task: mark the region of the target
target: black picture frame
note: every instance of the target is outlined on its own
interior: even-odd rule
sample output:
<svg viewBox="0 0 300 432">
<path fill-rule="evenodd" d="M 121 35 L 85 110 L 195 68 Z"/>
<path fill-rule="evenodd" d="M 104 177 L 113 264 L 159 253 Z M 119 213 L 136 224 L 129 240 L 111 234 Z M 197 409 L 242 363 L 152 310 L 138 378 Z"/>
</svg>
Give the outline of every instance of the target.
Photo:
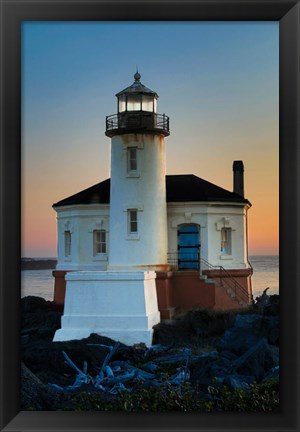
<svg viewBox="0 0 300 432">
<path fill-rule="evenodd" d="M 294 0 L 250 0 L 138 1 L 64 0 L 58 1 L 0 0 L 1 26 L 1 169 L 0 240 L 1 310 L 0 359 L 1 363 L 0 426 L 2 431 L 121 431 L 125 430 L 138 431 L 226 431 L 300 431 L 297 408 L 299 401 L 299 321 L 299 272 L 300 252 L 299 221 L 300 185 L 299 178 L 300 164 L 299 131 L 300 95 L 300 3 Z M 20 411 L 20 348 L 19 343 L 20 311 L 21 199 L 21 25 L 24 20 L 34 21 L 51 20 L 99 21 L 144 20 L 187 21 L 191 20 L 270 21 L 279 21 L 280 33 L 280 294 L 281 319 L 280 340 L 280 409 L 278 413 L 258 414 L 236 413 L 155 413 L 55 412 Z"/>
</svg>

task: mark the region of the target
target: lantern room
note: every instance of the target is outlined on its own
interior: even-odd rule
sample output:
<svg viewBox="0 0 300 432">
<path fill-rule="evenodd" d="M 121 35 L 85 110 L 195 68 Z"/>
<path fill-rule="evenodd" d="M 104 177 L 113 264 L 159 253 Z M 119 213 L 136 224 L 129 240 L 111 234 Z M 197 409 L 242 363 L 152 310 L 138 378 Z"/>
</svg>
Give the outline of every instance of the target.
<svg viewBox="0 0 300 432">
<path fill-rule="evenodd" d="M 158 133 L 168 137 L 169 133 L 169 117 L 164 114 L 157 114 L 157 104 L 158 94 L 145 86 L 140 82 L 141 76 L 138 71 L 134 75 L 134 80 L 133 84 L 116 94 L 118 100 L 117 105 L 117 109 L 118 113 L 106 117 L 106 135 L 110 137 L 120 134 L 129 133 L 147 132 L 148 133 Z"/>
<path fill-rule="evenodd" d="M 138 111 L 155 112 L 156 114 L 158 94 L 157 93 L 144 86 L 140 81 L 141 76 L 137 71 L 134 76 L 135 81 L 131 86 L 118 93 L 117 92 L 118 104 L 118 113 L 129 111 Z"/>
</svg>

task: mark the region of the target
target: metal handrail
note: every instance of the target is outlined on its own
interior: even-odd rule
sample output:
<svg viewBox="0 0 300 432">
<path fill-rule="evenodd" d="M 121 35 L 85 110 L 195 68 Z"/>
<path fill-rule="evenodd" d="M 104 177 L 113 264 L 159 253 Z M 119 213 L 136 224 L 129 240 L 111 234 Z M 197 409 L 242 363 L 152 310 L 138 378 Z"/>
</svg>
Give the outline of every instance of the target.
<svg viewBox="0 0 300 432">
<path fill-rule="evenodd" d="M 203 270 L 202 265 L 206 266 L 208 270 L 219 270 L 221 274 L 219 277 L 212 277 L 213 280 L 219 279 L 219 282 L 223 284 L 227 288 L 232 290 L 237 300 L 249 303 L 250 300 L 248 291 L 240 284 L 236 280 L 223 266 L 215 266 L 211 264 L 203 258 L 200 257 L 200 253 L 198 251 L 193 253 L 175 252 L 168 252 L 168 263 L 178 269 L 180 261 L 185 262 L 185 260 L 181 257 L 193 255 L 198 257 L 198 271 Z M 187 258 L 186 262 L 190 262 Z"/>
<path fill-rule="evenodd" d="M 228 288 L 232 289 L 234 293 L 236 298 L 240 300 L 245 301 L 248 303 L 250 299 L 248 291 L 240 284 L 236 280 L 223 266 L 215 266 L 209 263 L 209 262 L 202 258 L 199 260 L 212 270 L 219 270 L 222 274 L 226 276 L 225 280 L 224 277 L 220 276 L 219 278 L 221 283 L 225 284 Z"/>
<path fill-rule="evenodd" d="M 143 111 L 134 111 L 130 112 L 127 112 L 109 115 L 110 116 L 106 116 L 106 131 L 110 131 L 118 129 L 126 129 L 130 126 L 123 120 L 123 115 L 141 115 L 141 121 L 143 116 L 153 116 L 153 128 L 164 131 L 169 132 L 169 117 L 166 115 Z"/>
<path fill-rule="evenodd" d="M 251 271 L 251 277 L 253 274 L 254 270 L 252 265 L 250 261 L 248 259 L 248 263 L 250 267 Z"/>
</svg>

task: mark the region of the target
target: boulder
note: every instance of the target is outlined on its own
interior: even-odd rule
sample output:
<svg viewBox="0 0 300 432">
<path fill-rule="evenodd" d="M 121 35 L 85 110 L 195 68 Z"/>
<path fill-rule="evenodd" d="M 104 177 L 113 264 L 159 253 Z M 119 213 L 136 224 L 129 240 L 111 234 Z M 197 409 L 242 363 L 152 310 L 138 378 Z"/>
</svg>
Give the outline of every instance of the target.
<svg viewBox="0 0 300 432">
<path fill-rule="evenodd" d="M 279 346 L 279 329 L 278 327 L 274 327 L 270 329 L 268 333 L 268 342 L 269 344 Z"/>
<path fill-rule="evenodd" d="M 21 299 L 21 308 L 22 314 L 30 312 L 35 312 L 38 310 L 44 310 L 44 311 L 50 308 L 52 303 L 40 297 L 34 296 L 26 296 Z"/>
<path fill-rule="evenodd" d="M 212 351 L 199 356 L 197 360 L 192 363 L 191 368 L 191 377 L 190 377 L 192 385 L 199 387 L 206 391 L 208 386 L 213 385 L 215 378 L 220 385 L 225 378 L 231 371 L 232 367 L 232 363 L 227 358 L 220 356 L 216 351 Z"/>
<path fill-rule="evenodd" d="M 202 337 L 213 336 L 218 336 L 222 334 L 224 330 L 232 326 L 234 322 L 234 314 L 227 312 L 217 311 L 219 312 L 202 309 L 195 309 L 190 311 L 182 318 L 182 324 L 191 332 L 193 332 Z"/>
<path fill-rule="evenodd" d="M 237 355 L 229 351 L 225 350 L 221 352 L 220 355 L 225 358 L 232 362 L 233 361 L 237 359 L 238 357 Z"/>
<path fill-rule="evenodd" d="M 263 315 L 269 316 L 272 315 L 276 315 L 278 316 L 280 311 L 279 310 L 279 304 L 273 303 L 271 303 L 267 305 L 263 308 Z"/>
<path fill-rule="evenodd" d="M 223 384 L 234 390 L 240 389 L 245 391 L 249 391 L 250 389 L 250 384 L 251 384 L 255 381 L 255 377 L 252 375 L 253 376 L 241 375 L 236 375 L 232 374 L 230 375 L 229 375 L 224 379 Z"/>
<path fill-rule="evenodd" d="M 31 337 L 23 338 L 25 340 L 42 339 L 52 340 L 55 332 L 60 326 L 61 313 L 52 310 L 52 302 L 44 300 L 46 299 L 33 296 L 28 296 L 21 299 L 21 326 L 22 328 L 21 333 L 23 337 L 27 335 Z"/>
<path fill-rule="evenodd" d="M 270 380 L 279 378 L 279 366 L 275 366 L 275 367 L 271 369 L 265 374 L 263 378 L 262 383 L 264 383 Z"/>
<path fill-rule="evenodd" d="M 258 342 L 239 358 L 233 362 L 233 368 L 236 373 L 243 375 L 254 376 L 257 382 L 260 382 L 264 377 L 267 371 L 279 365 L 279 351 L 278 347 L 269 344 L 265 338 L 261 338 Z"/>
<path fill-rule="evenodd" d="M 275 328 L 278 328 L 279 324 L 279 316 L 266 316 L 259 314 L 237 314 L 233 327 L 227 330 L 217 344 L 216 347 L 219 352 L 225 351 L 229 351 L 239 356 L 243 354 L 258 342 L 262 338 L 268 338 L 270 331 Z M 277 341 L 275 334 L 271 340 Z"/>
<path fill-rule="evenodd" d="M 46 339 L 31 339 L 30 342 L 23 346 L 22 353 L 22 360 L 39 379 L 44 383 L 52 383 L 57 384 L 63 387 L 68 386 L 73 384 L 76 374 L 74 370 L 66 363 L 62 352 L 65 351 L 67 355 L 71 358 L 78 367 L 82 370 L 84 361 L 86 361 L 88 366 L 88 374 L 95 376 L 98 372 L 110 349 L 98 345 L 114 346 L 116 342 L 108 338 L 103 337 L 99 335 L 93 334 L 86 339 L 60 342 L 53 342 Z"/>
<path fill-rule="evenodd" d="M 55 389 L 48 385 L 42 383 L 40 379 L 35 376 L 26 366 L 22 361 L 21 366 L 21 406 L 22 410 L 38 411 L 45 410 L 56 410 L 61 408 L 61 402 L 63 398 L 63 393 Z"/>
</svg>

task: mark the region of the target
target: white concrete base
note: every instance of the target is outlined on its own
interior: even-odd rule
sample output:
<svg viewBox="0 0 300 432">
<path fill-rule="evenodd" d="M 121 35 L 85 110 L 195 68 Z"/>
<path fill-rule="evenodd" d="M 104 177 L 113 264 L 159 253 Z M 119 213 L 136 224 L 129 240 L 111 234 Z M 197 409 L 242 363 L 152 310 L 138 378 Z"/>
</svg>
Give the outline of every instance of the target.
<svg viewBox="0 0 300 432">
<path fill-rule="evenodd" d="M 149 347 L 152 342 L 153 326 L 160 322 L 160 314 L 158 310 L 155 280 L 156 276 L 154 271 L 82 271 L 66 273 L 66 293 L 64 311 L 62 318 L 62 328 L 55 333 L 53 341 L 62 341 L 86 338 L 92 333 L 97 333 L 128 345 L 143 342 Z"/>
</svg>

